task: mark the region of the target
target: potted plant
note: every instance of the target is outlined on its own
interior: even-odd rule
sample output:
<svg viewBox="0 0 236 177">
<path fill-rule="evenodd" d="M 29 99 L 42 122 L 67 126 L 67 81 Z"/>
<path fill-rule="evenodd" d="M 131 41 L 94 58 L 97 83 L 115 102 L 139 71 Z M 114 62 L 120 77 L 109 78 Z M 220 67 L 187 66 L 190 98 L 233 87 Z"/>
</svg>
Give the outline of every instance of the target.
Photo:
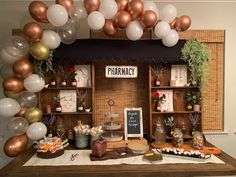
<svg viewBox="0 0 236 177">
<path fill-rule="evenodd" d="M 186 109 L 188 111 L 192 111 L 193 109 L 193 103 L 191 91 L 187 91 L 186 93 L 185 91 L 185 97 L 184 95 L 185 99 Z"/>
<path fill-rule="evenodd" d="M 174 128 L 175 123 L 174 122 L 174 117 L 173 116 L 167 117 L 166 121 L 165 119 L 164 121 L 166 130 L 166 134 L 169 136 L 171 136 Z"/>
<path fill-rule="evenodd" d="M 197 113 L 192 113 L 194 114 L 190 114 L 189 117 L 190 121 L 192 125 L 192 134 L 193 136 L 194 132 L 198 130 L 198 126 L 200 123 L 200 115 Z"/>
<path fill-rule="evenodd" d="M 155 104 L 156 102 L 156 110 L 157 112 L 161 112 L 161 103 L 165 100 L 166 96 L 165 94 L 160 94 L 159 92 L 155 92 L 152 98 L 152 100 Z"/>
<path fill-rule="evenodd" d="M 161 80 L 160 80 L 162 75 L 166 69 L 166 67 L 165 67 L 160 63 L 156 63 L 152 65 L 151 68 L 151 69 L 155 76 L 155 80 L 154 84 L 157 86 L 160 86 L 161 84 Z"/>
<path fill-rule="evenodd" d="M 193 109 L 193 111 L 200 111 L 201 98 L 201 94 L 200 91 L 193 91 L 192 94 Z"/>
<path fill-rule="evenodd" d="M 210 52 L 209 48 L 205 45 L 201 43 L 194 38 L 192 38 L 186 42 L 184 46 L 181 50 L 181 55 L 182 53 L 181 59 L 187 62 L 190 73 L 191 73 L 190 76 L 189 80 L 192 85 L 199 85 L 202 93 L 202 90 L 205 85 L 207 78 L 208 70 L 208 66 L 210 58 Z"/>
</svg>

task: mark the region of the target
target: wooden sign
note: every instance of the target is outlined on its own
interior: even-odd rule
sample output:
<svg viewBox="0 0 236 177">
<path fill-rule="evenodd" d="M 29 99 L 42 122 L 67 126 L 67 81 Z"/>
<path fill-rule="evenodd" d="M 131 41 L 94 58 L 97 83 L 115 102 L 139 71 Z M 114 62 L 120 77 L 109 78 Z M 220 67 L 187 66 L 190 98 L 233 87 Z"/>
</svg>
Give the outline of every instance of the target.
<svg viewBox="0 0 236 177">
<path fill-rule="evenodd" d="M 106 66 L 105 69 L 105 74 L 106 78 L 136 78 L 138 74 L 138 70 L 137 66 Z"/>
<path fill-rule="evenodd" d="M 127 138 L 130 137 L 138 137 L 142 138 L 143 136 L 143 127 L 142 112 L 142 108 L 125 108 L 124 111 L 124 116 L 125 136 L 125 140 L 129 139 Z"/>
</svg>

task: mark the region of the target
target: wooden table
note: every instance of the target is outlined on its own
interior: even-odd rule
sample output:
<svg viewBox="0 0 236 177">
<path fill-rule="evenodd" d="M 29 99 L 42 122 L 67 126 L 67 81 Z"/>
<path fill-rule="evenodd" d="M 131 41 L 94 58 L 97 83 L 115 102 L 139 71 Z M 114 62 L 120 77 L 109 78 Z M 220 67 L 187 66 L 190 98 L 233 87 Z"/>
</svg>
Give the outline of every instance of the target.
<svg viewBox="0 0 236 177">
<path fill-rule="evenodd" d="M 120 165 L 86 166 L 51 166 L 23 167 L 22 165 L 26 162 L 35 154 L 35 150 L 30 148 L 7 165 L 0 170 L 0 176 L 3 177 L 123 177 L 127 176 L 132 177 L 170 177 L 170 176 L 175 177 L 179 176 L 183 177 L 202 176 L 217 176 L 232 175 L 236 175 L 236 160 L 223 152 L 218 157 L 226 164 L 163 164 L 159 165 L 155 164 L 145 165 L 126 165 L 124 164 Z"/>
</svg>

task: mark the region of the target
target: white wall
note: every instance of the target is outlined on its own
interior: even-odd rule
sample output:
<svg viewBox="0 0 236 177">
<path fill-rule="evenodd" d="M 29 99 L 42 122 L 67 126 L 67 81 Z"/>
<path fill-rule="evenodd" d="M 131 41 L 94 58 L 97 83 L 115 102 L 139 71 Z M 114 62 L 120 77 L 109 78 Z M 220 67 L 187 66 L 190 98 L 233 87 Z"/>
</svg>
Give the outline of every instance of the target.
<svg viewBox="0 0 236 177">
<path fill-rule="evenodd" d="M 236 84 L 236 69 L 235 71 L 236 61 L 235 57 L 236 55 L 235 45 L 236 37 L 236 25 L 235 21 L 236 13 L 236 2 L 232 1 L 202 1 L 196 2 L 199 0 L 189 1 L 183 1 L 179 0 L 173 1 L 161 0 L 163 1 L 156 1 L 159 10 L 164 4 L 170 3 L 176 6 L 178 10 L 178 16 L 186 14 L 192 18 L 192 29 L 226 29 L 225 58 L 225 111 L 224 115 L 225 119 L 225 130 L 226 134 L 217 134 L 207 135 L 208 140 L 231 155 L 236 159 L 236 152 L 233 147 L 236 147 L 236 137 L 235 133 L 236 129 L 235 125 L 236 123 L 236 117 L 235 119 L 236 112 L 234 100 L 236 100 L 235 88 Z M 27 11 L 28 5 L 31 1 L 23 0 L 0 0 L 0 48 L 7 41 L 11 34 L 11 29 L 16 28 L 21 28 L 30 18 Z M 10 160 L 4 154 L 2 148 L 9 135 L 6 129 L 7 118 L 0 118 L 0 135 L 4 135 L 3 139 L 0 137 L 0 168 Z M 78 38 L 85 38 L 89 36 L 89 31 L 85 22 L 81 22 L 79 27 L 78 34 Z M 48 4 L 55 2 L 53 1 L 43 1 Z M 3 97 L 1 89 L 0 91 L 0 97 Z M 81 2 L 74 1 L 77 3 L 75 4 L 80 4 Z"/>
</svg>

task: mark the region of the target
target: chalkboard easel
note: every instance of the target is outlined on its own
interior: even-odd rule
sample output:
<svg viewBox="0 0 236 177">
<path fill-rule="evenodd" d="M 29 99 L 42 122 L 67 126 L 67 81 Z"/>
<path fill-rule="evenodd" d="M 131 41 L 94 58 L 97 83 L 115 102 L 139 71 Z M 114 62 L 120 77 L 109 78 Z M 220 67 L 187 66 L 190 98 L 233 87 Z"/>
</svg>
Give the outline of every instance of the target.
<svg viewBox="0 0 236 177">
<path fill-rule="evenodd" d="M 142 108 L 125 108 L 124 111 L 124 118 L 125 136 L 125 140 L 129 139 L 127 138 L 130 137 L 138 137 L 142 138 L 143 136 L 143 127 Z"/>
</svg>

